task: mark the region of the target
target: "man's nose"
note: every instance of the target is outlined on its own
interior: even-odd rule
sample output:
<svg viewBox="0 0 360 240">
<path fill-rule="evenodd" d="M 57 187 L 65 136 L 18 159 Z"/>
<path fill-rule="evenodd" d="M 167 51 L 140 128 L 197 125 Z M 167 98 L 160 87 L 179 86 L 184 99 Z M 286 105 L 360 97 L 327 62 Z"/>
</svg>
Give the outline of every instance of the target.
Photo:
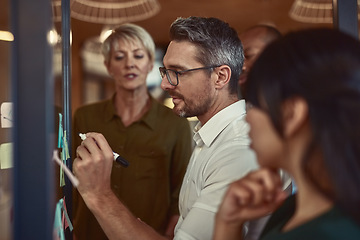
<svg viewBox="0 0 360 240">
<path fill-rule="evenodd" d="M 162 76 L 162 80 L 160 85 L 163 90 L 166 91 L 169 89 L 172 89 L 176 87 L 172 85 L 171 85 L 168 80 L 165 74 L 163 78 Z"/>
</svg>

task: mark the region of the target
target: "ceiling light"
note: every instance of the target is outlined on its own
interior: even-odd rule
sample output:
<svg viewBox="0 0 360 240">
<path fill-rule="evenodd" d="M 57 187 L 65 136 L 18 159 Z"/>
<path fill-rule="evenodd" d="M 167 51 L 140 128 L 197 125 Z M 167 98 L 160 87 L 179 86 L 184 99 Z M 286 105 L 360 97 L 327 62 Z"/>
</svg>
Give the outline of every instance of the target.
<svg viewBox="0 0 360 240">
<path fill-rule="evenodd" d="M 127 22 L 131 22 L 143 20 L 153 16 L 160 11 L 160 4 L 155 0 L 72 0 L 71 7 L 71 15 L 72 17 L 83 21 L 104 24 L 108 24 L 112 25 L 117 24 L 121 24 Z"/>
<path fill-rule="evenodd" d="M 14 37 L 12 33 L 8 31 L 1 31 L 0 29 L 0 40 L 5 41 L 14 41 Z"/>
</svg>

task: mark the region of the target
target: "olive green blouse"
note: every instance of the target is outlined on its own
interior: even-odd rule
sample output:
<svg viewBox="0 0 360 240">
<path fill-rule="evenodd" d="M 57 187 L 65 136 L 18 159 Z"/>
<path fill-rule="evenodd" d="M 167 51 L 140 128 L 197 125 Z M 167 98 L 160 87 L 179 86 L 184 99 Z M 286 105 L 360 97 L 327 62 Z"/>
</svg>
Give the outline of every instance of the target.
<svg viewBox="0 0 360 240">
<path fill-rule="evenodd" d="M 160 233 L 164 232 L 169 217 L 178 213 L 178 197 L 183 178 L 191 153 L 191 133 L 188 120 L 175 115 L 171 110 L 152 98 L 150 110 L 138 121 L 127 127 L 124 126 L 120 118 L 115 112 L 115 107 L 113 103 L 114 95 L 112 99 L 107 100 L 79 108 L 74 115 L 73 128 L 73 152 L 82 141 L 77 133 L 97 132 L 102 133 L 109 143 L 112 149 L 129 162 L 129 167 L 125 168 L 114 162 L 112 171 L 111 182 L 112 189 L 122 202 L 131 210 L 134 215 L 151 226 Z M 107 239 L 96 220 L 78 193 L 75 189 L 73 210 L 74 220 L 74 230 L 78 239 Z"/>
</svg>

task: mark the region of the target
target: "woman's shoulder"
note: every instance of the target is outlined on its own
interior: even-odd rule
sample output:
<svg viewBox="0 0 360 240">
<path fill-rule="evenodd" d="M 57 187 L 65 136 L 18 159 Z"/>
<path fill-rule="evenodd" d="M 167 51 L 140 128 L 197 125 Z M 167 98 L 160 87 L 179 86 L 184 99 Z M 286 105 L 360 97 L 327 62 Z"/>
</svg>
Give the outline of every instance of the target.
<svg viewBox="0 0 360 240">
<path fill-rule="evenodd" d="M 104 109 L 109 105 L 111 104 L 111 99 L 108 99 L 104 100 L 92 103 L 87 104 L 80 107 L 76 110 L 75 114 L 80 114 L 91 113 L 96 112 L 97 114 L 99 110 Z"/>
<path fill-rule="evenodd" d="M 321 215 L 289 231 L 283 232 L 281 229 L 291 217 L 295 208 L 295 197 L 291 195 L 285 202 L 271 217 L 262 234 L 261 240 L 271 240 L 275 239 L 279 240 L 292 239 L 304 239 L 311 240 L 315 239 L 340 240 L 345 239 L 350 240 L 360 239 L 360 226 L 348 216 L 346 215 L 336 207 L 333 208 Z"/>
<path fill-rule="evenodd" d="M 314 225 L 324 239 L 345 239 L 349 240 L 354 239 L 360 239 L 360 225 L 354 221 L 351 217 L 344 214 L 339 208 L 335 207 L 328 212 L 317 218 L 317 225 Z"/>
</svg>

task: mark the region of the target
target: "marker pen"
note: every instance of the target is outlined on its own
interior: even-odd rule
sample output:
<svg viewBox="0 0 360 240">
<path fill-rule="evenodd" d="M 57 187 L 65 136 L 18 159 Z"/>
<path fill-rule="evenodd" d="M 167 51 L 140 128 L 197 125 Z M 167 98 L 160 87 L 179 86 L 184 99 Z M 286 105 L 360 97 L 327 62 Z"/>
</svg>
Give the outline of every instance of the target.
<svg viewBox="0 0 360 240">
<path fill-rule="evenodd" d="M 125 168 L 129 166 L 129 162 L 118 154 L 114 152 L 113 151 L 114 161 L 115 161 L 120 164 L 124 167 L 125 167 Z M 86 138 L 86 134 L 80 133 L 79 134 L 80 138 L 83 140 L 87 139 Z"/>
</svg>

